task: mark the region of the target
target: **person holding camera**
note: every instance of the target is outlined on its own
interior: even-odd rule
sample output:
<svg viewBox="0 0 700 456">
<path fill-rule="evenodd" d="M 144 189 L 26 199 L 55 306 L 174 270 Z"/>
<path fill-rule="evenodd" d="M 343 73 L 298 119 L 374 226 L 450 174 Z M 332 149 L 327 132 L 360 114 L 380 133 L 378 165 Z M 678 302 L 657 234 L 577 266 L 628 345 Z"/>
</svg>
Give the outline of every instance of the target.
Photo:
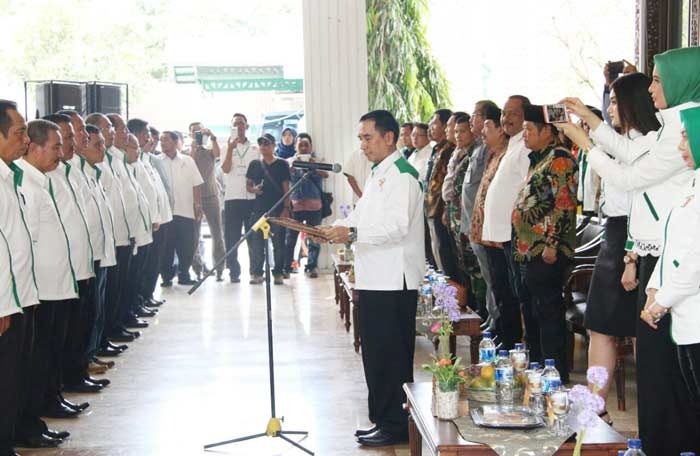
<svg viewBox="0 0 700 456">
<path fill-rule="evenodd" d="M 225 253 L 220 206 L 218 196 L 218 187 L 215 174 L 216 162 L 220 155 L 220 148 L 216 136 L 200 122 L 194 122 L 189 125 L 190 135 L 193 139 L 189 154 L 195 162 L 204 182 L 201 188 L 201 196 L 202 212 L 207 221 L 213 243 L 212 258 L 212 265 L 216 265 L 224 257 Z M 195 253 L 192 265 L 193 269 L 198 276 L 207 270 L 198 248 L 201 235 L 201 219 L 195 222 Z M 217 281 L 222 281 L 224 265 L 223 263 L 218 266 L 216 273 Z M 211 148 L 205 147 L 205 138 L 209 138 Z"/>
</svg>

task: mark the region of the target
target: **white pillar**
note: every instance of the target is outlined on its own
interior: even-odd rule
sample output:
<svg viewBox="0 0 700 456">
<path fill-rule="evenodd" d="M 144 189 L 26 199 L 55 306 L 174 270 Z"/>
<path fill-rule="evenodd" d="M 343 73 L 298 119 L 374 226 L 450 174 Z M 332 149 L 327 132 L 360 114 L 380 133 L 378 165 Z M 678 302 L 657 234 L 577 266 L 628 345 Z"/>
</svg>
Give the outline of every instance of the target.
<svg viewBox="0 0 700 456">
<path fill-rule="evenodd" d="M 366 0 L 303 0 L 304 66 L 304 83 L 306 127 L 314 142 L 315 149 L 326 162 L 343 164 L 346 157 L 358 149 L 357 130 L 359 117 L 368 111 L 368 84 L 366 26 Z M 324 222 L 328 223 L 338 215 L 338 205 L 352 203 L 352 192 L 343 174 L 335 174 L 326 181 L 326 191 L 332 191 L 335 198 L 333 216 Z M 327 266 L 328 253 L 324 247 L 320 260 L 321 267 Z"/>
</svg>

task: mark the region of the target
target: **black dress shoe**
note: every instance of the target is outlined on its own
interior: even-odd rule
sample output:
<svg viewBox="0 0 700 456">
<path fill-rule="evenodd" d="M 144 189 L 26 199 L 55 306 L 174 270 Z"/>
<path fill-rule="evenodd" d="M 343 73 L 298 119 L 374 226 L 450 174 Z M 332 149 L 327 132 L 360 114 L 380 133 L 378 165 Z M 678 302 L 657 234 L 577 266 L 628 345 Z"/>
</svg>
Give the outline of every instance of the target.
<svg viewBox="0 0 700 456">
<path fill-rule="evenodd" d="M 230 276 L 230 282 L 233 283 L 240 283 L 241 281 L 240 276 Z"/>
<path fill-rule="evenodd" d="M 155 317 L 157 313 L 157 309 L 146 309 L 145 307 L 141 307 L 136 310 L 135 315 L 136 317 L 141 318 L 150 318 Z"/>
<path fill-rule="evenodd" d="M 189 286 L 194 285 L 198 282 L 189 278 L 184 278 L 182 279 L 178 279 L 178 284 L 181 285 Z"/>
<path fill-rule="evenodd" d="M 115 344 L 110 341 L 108 341 L 107 344 L 107 346 L 113 349 L 118 350 L 123 352 L 129 348 L 129 346 L 125 344 Z"/>
<path fill-rule="evenodd" d="M 115 362 L 113 361 L 105 361 L 96 357 L 92 359 L 92 362 L 100 366 L 107 367 L 105 368 L 110 369 L 115 366 Z"/>
<path fill-rule="evenodd" d="M 354 435 L 357 437 L 366 436 L 371 434 L 374 433 L 379 430 L 378 426 L 374 425 L 373 427 L 366 429 L 358 429 L 356 430 Z"/>
<path fill-rule="evenodd" d="M 95 393 L 100 392 L 103 388 L 102 386 L 94 383 L 83 380 L 84 381 L 74 384 L 69 384 L 65 385 L 64 390 L 68 392 L 85 393 Z"/>
<path fill-rule="evenodd" d="M 62 443 L 62 439 L 56 439 L 44 434 L 39 434 L 41 435 L 17 439 L 16 444 L 18 447 L 25 448 L 54 448 Z"/>
<path fill-rule="evenodd" d="M 111 380 L 104 378 L 102 379 L 98 379 L 88 376 L 85 379 L 85 381 L 105 387 L 111 384 Z"/>
<path fill-rule="evenodd" d="M 64 440 L 70 436 L 70 433 L 67 431 L 58 431 L 50 429 L 45 429 L 44 434 L 55 439 L 57 439 Z"/>
<path fill-rule="evenodd" d="M 108 339 L 113 342 L 132 342 L 135 338 L 135 336 L 123 330 L 119 331 L 116 331 L 109 335 Z"/>
<path fill-rule="evenodd" d="M 124 324 L 124 326 L 128 329 L 139 329 L 146 328 L 150 325 L 148 323 L 135 317 L 131 318 L 128 318 Z"/>
<path fill-rule="evenodd" d="M 123 328 L 123 332 L 132 336 L 135 338 L 139 338 L 141 336 L 141 332 L 135 330 L 131 330 L 126 328 Z"/>
<path fill-rule="evenodd" d="M 46 407 L 42 412 L 42 416 L 44 417 L 61 419 L 64 418 L 74 418 L 78 416 L 83 411 L 77 410 L 67 406 L 62 402 L 56 401 L 48 407 Z"/>
<path fill-rule="evenodd" d="M 408 440 L 408 436 L 407 432 L 399 434 L 392 434 L 380 429 L 372 434 L 366 436 L 358 437 L 357 442 L 364 446 L 375 447 L 388 446 L 406 443 Z"/>
<path fill-rule="evenodd" d="M 154 298 L 150 298 L 146 300 L 144 300 L 144 306 L 148 307 L 149 308 L 159 307 L 163 305 L 164 301 L 155 300 Z"/>
<path fill-rule="evenodd" d="M 83 402 L 78 404 L 70 401 L 62 397 L 61 401 L 64 405 L 72 409 L 79 411 L 83 411 L 87 409 L 91 405 L 87 402 Z"/>
<path fill-rule="evenodd" d="M 165 288 L 172 287 L 173 283 L 171 280 L 165 281 L 166 280 L 162 281 L 160 286 Z"/>
<path fill-rule="evenodd" d="M 109 347 L 106 347 L 99 350 L 98 349 L 97 355 L 101 357 L 115 357 L 119 356 L 122 352 L 123 351 L 119 350 Z"/>
</svg>

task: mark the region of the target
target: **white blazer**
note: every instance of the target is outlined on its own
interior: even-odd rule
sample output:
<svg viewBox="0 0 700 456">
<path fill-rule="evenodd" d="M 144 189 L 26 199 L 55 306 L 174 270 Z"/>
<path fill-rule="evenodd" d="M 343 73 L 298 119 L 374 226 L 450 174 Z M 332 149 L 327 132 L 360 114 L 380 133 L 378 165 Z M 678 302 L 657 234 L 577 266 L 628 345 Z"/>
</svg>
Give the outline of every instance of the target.
<svg viewBox="0 0 700 456">
<path fill-rule="evenodd" d="M 662 253 L 646 289 L 657 289 L 656 302 L 660 305 L 670 309 L 672 321 L 671 329 L 672 337 L 677 345 L 700 344 L 700 244 L 697 240 L 700 232 L 700 172 L 696 170 L 694 179 L 680 205 L 672 209 L 665 223 L 665 234 Z"/>
</svg>

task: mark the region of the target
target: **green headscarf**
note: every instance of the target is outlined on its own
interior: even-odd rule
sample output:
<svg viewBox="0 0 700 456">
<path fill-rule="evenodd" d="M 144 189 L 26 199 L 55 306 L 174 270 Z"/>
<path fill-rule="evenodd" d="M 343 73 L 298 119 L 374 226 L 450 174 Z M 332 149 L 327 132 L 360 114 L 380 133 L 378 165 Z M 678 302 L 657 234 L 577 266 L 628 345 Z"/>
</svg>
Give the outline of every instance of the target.
<svg viewBox="0 0 700 456">
<path fill-rule="evenodd" d="M 700 107 L 695 107 L 680 111 L 680 118 L 686 130 L 688 138 L 690 150 L 695 162 L 695 169 L 700 168 Z"/>
<path fill-rule="evenodd" d="M 700 102 L 700 47 L 690 47 L 686 48 L 673 49 L 654 56 L 654 62 L 661 79 L 664 94 L 669 108 L 688 102 Z"/>
</svg>

